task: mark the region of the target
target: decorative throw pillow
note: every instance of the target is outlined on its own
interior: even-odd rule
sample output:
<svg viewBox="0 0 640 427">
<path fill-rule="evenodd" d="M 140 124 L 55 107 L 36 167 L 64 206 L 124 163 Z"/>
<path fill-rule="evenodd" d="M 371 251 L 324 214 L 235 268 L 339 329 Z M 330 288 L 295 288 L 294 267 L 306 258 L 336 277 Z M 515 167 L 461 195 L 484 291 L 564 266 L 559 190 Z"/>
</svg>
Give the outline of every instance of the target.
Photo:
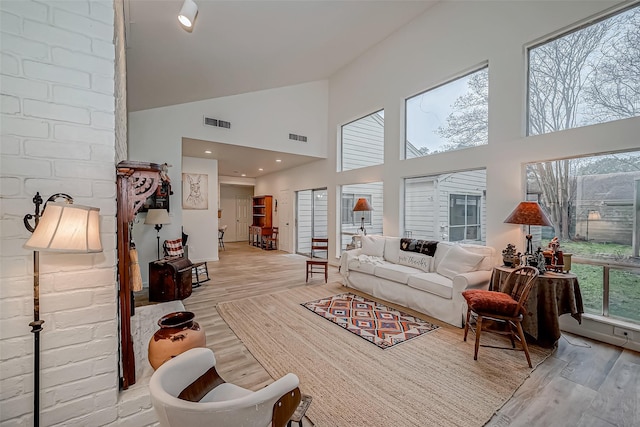
<svg viewBox="0 0 640 427">
<path fill-rule="evenodd" d="M 477 267 L 485 258 L 483 255 L 475 254 L 464 249 L 458 245 L 454 245 L 446 254 L 438 266 L 436 271 L 437 273 L 450 279 L 459 274 L 475 271 Z"/>
<path fill-rule="evenodd" d="M 386 260 L 393 263 L 398 263 L 398 259 L 400 252 L 400 243 L 401 237 L 385 237 L 384 258 Z"/>
<path fill-rule="evenodd" d="M 384 257 L 385 238 L 381 236 L 362 236 L 361 243 L 362 241 L 362 253 L 369 256 Z"/>
<path fill-rule="evenodd" d="M 432 260 L 432 257 L 426 255 L 413 252 L 400 251 L 398 258 L 398 264 L 412 267 L 417 268 L 425 272 L 429 272 Z"/>
<path fill-rule="evenodd" d="M 167 254 L 167 256 L 180 256 L 184 255 L 184 250 L 182 244 L 182 239 L 175 239 L 173 240 L 165 240 L 165 246 L 164 244 Z"/>
</svg>

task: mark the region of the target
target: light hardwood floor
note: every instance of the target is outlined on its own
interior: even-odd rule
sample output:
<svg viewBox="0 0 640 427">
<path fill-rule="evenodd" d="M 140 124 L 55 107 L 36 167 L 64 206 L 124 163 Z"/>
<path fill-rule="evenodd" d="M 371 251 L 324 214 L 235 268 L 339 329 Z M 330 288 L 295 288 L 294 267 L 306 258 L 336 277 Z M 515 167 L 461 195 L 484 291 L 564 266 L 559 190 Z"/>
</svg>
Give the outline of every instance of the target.
<svg viewBox="0 0 640 427">
<path fill-rule="evenodd" d="M 556 351 L 536 369 L 508 402 L 501 408 L 487 425 L 492 427 L 519 426 L 640 426 L 640 354 L 635 352 L 573 335 L 564 332 Z M 226 251 L 220 251 L 220 261 L 208 263 L 211 280 L 193 291 L 192 295 L 184 301 L 185 308 L 195 313 L 196 319 L 206 332 L 208 346 L 215 352 L 220 373 L 225 380 L 256 390 L 274 381 L 220 317 L 215 307 L 217 303 L 276 292 L 300 286 L 324 286 L 323 275 L 316 275 L 305 285 L 305 257 L 277 251 L 264 251 L 250 246 L 246 243 L 225 243 Z M 340 282 L 340 277 L 337 268 L 329 266 L 329 282 Z M 473 363 L 472 347 L 470 346 L 469 363 Z M 305 420 L 305 427 L 311 426 L 310 420 Z"/>
</svg>

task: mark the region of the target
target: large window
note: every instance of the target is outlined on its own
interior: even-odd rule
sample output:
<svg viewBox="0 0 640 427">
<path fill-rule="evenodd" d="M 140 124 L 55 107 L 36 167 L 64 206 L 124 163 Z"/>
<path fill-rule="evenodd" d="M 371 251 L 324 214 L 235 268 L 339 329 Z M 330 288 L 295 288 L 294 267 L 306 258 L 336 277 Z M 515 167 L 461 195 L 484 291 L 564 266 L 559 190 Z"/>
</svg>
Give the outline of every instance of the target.
<svg viewBox="0 0 640 427">
<path fill-rule="evenodd" d="M 351 244 L 353 236 L 361 233 L 361 220 L 364 215 L 366 232 L 369 236 L 374 234 L 379 235 L 383 234 L 383 214 L 384 210 L 383 201 L 383 182 L 374 182 L 372 183 L 343 185 L 341 188 L 341 216 L 340 220 L 341 228 L 341 249 L 344 250 L 347 244 Z M 361 211 L 353 212 L 353 208 L 357 200 L 361 198 L 366 198 L 373 211 Z"/>
<path fill-rule="evenodd" d="M 640 115 L 640 5 L 631 8 L 529 49 L 528 122 L 528 135 L 535 135 L 611 121 Z"/>
<path fill-rule="evenodd" d="M 527 190 L 530 195 L 536 195 L 549 215 L 554 227 L 532 227 L 535 247 L 546 247 L 549 240 L 556 236 L 561 240 L 560 250 L 572 254 L 572 272 L 578 275 L 586 312 L 602 316 L 640 323 L 640 221 L 640 151 L 561 160 L 527 165 Z"/>
<path fill-rule="evenodd" d="M 486 173 L 484 169 L 413 178 L 406 178 L 404 184 L 404 236 L 429 240 L 462 241 L 484 244 L 485 240 L 485 210 L 484 195 L 486 187 Z"/>
<path fill-rule="evenodd" d="M 487 144 L 488 140 L 488 66 L 410 98 L 406 100 L 405 159 L 413 158 L 441 152 Z"/>
<path fill-rule="evenodd" d="M 345 171 L 384 163 L 384 111 L 382 110 L 342 126 L 341 132 L 342 162 L 340 170 Z"/>
</svg>

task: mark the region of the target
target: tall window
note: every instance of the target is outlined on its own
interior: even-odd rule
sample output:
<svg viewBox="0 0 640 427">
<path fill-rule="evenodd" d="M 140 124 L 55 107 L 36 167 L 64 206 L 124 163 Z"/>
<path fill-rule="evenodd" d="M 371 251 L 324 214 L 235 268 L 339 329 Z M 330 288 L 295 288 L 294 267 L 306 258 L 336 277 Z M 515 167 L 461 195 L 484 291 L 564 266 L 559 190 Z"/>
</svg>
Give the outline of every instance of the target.
<svg viewBox="0 0 640 427">
<path fill-rule="evenodd" d="M 297 201 L 296 212 L 297 252 L 309 256 L 311 251 L 311 239 L 315 237 L 323 238 L 328 237 L 327 212 L 327 189 L 317 189 L 313 190 L 303 190 L 295 192 Z"/>
<path fill-rule="evenodd" d="M 406 178 L 404 184 L 404 235 L 420 239 L 454 241 L 467 241 L 484 244 L 485 240 L 485 213 L 484 192 L 486 188 L 486 170 L 482 169 L 430 176 L 411 178 Z"/>
<path fill-rule="evenodd" d="M 341 249 L 344 250 L 347 244 L 352 244 L 352 236 L 360 234 L 361 219 L 364 215 L 365 221 L 365 228 L 368 235 L 379 235 L 383 234 L 383 214 L 384 210 L 383 201 L 383 182 L 374 182 L 370 183 L 343 185 L 341 189 L 341 205 L 340 210 L 341 216 L 340 220 L 341 228 Z M 353 208 L 359 197 L 365 197 L 374 211 L 363 211 L 353 212 Z"/>
<path fill-rule="evenodd" d="M 480 240 L 481 233 L 480 232 L 480 196 L 465 195 L 457 194 L 450 194 L 449 225 L 449 241 L 460 241 L 464 240 L 471 241 Z"/>
<path fill-rule="evenodd" d="M 560 251 L 573 254 L 571 271 L 578 276 L 586 312 L 602 316 L 640 323 L 640 214 L 640 151 L 527 164 L 527 192 L 533 195 L 538 193 L 540 202 L 549 214 L 554 227 L 532 227 L 534 246 L 546 248 L 549 240 L 556 236 L 560 239 Z"/>
<path fill-rule="evenodd" d="M 482 68 L 464 76 L 417 95 L 406 100 L 405 155 L 406 159 L 481 145 L 488 143 L 488 65 Z"/>
<path fill-rule="evenodd" d="M 341 170 L 343 171 L 365 167 L 384 163 L 384 111 L 382 110 L 342 126 L 341 133 L 342 159 Z"/>
<path fill-rule="evenodd" d="M 528 135 L 535 135 L 611 121 L 640 115 L 640 26 L 640 6 L 637 5 L 622 12 L 602 19 L 529 49 L 528 120 Z"/>
</svg>

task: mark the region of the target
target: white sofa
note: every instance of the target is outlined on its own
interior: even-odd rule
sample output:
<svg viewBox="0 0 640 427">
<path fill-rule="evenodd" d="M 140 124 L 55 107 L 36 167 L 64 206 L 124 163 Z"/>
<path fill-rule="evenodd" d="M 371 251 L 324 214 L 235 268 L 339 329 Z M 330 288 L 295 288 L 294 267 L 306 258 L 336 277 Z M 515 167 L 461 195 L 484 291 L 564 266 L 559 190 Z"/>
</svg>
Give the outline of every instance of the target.
<svg viewBox="0 0 640 427">
<path fill-rule="evenodd" d="M 472 244 L 459 244 L 448 242 L 437 242 L 433 252 L 433 241 L 430 248 L 433 256 L 417 252 L 401 250 L 401 238 L 384 236 L 362 236 L 360 248 L 346 251 L 341 256 L 340 269 L 344 285 L 364 292 L 368 294 L 415 310 L 455 326 L 462 327 L 466 314 L 467 305 L 461 294 L 465 289 L 487 289 L 490 281 L 492 269 L 498 262 L 495 248 Z"/>
</svg>

